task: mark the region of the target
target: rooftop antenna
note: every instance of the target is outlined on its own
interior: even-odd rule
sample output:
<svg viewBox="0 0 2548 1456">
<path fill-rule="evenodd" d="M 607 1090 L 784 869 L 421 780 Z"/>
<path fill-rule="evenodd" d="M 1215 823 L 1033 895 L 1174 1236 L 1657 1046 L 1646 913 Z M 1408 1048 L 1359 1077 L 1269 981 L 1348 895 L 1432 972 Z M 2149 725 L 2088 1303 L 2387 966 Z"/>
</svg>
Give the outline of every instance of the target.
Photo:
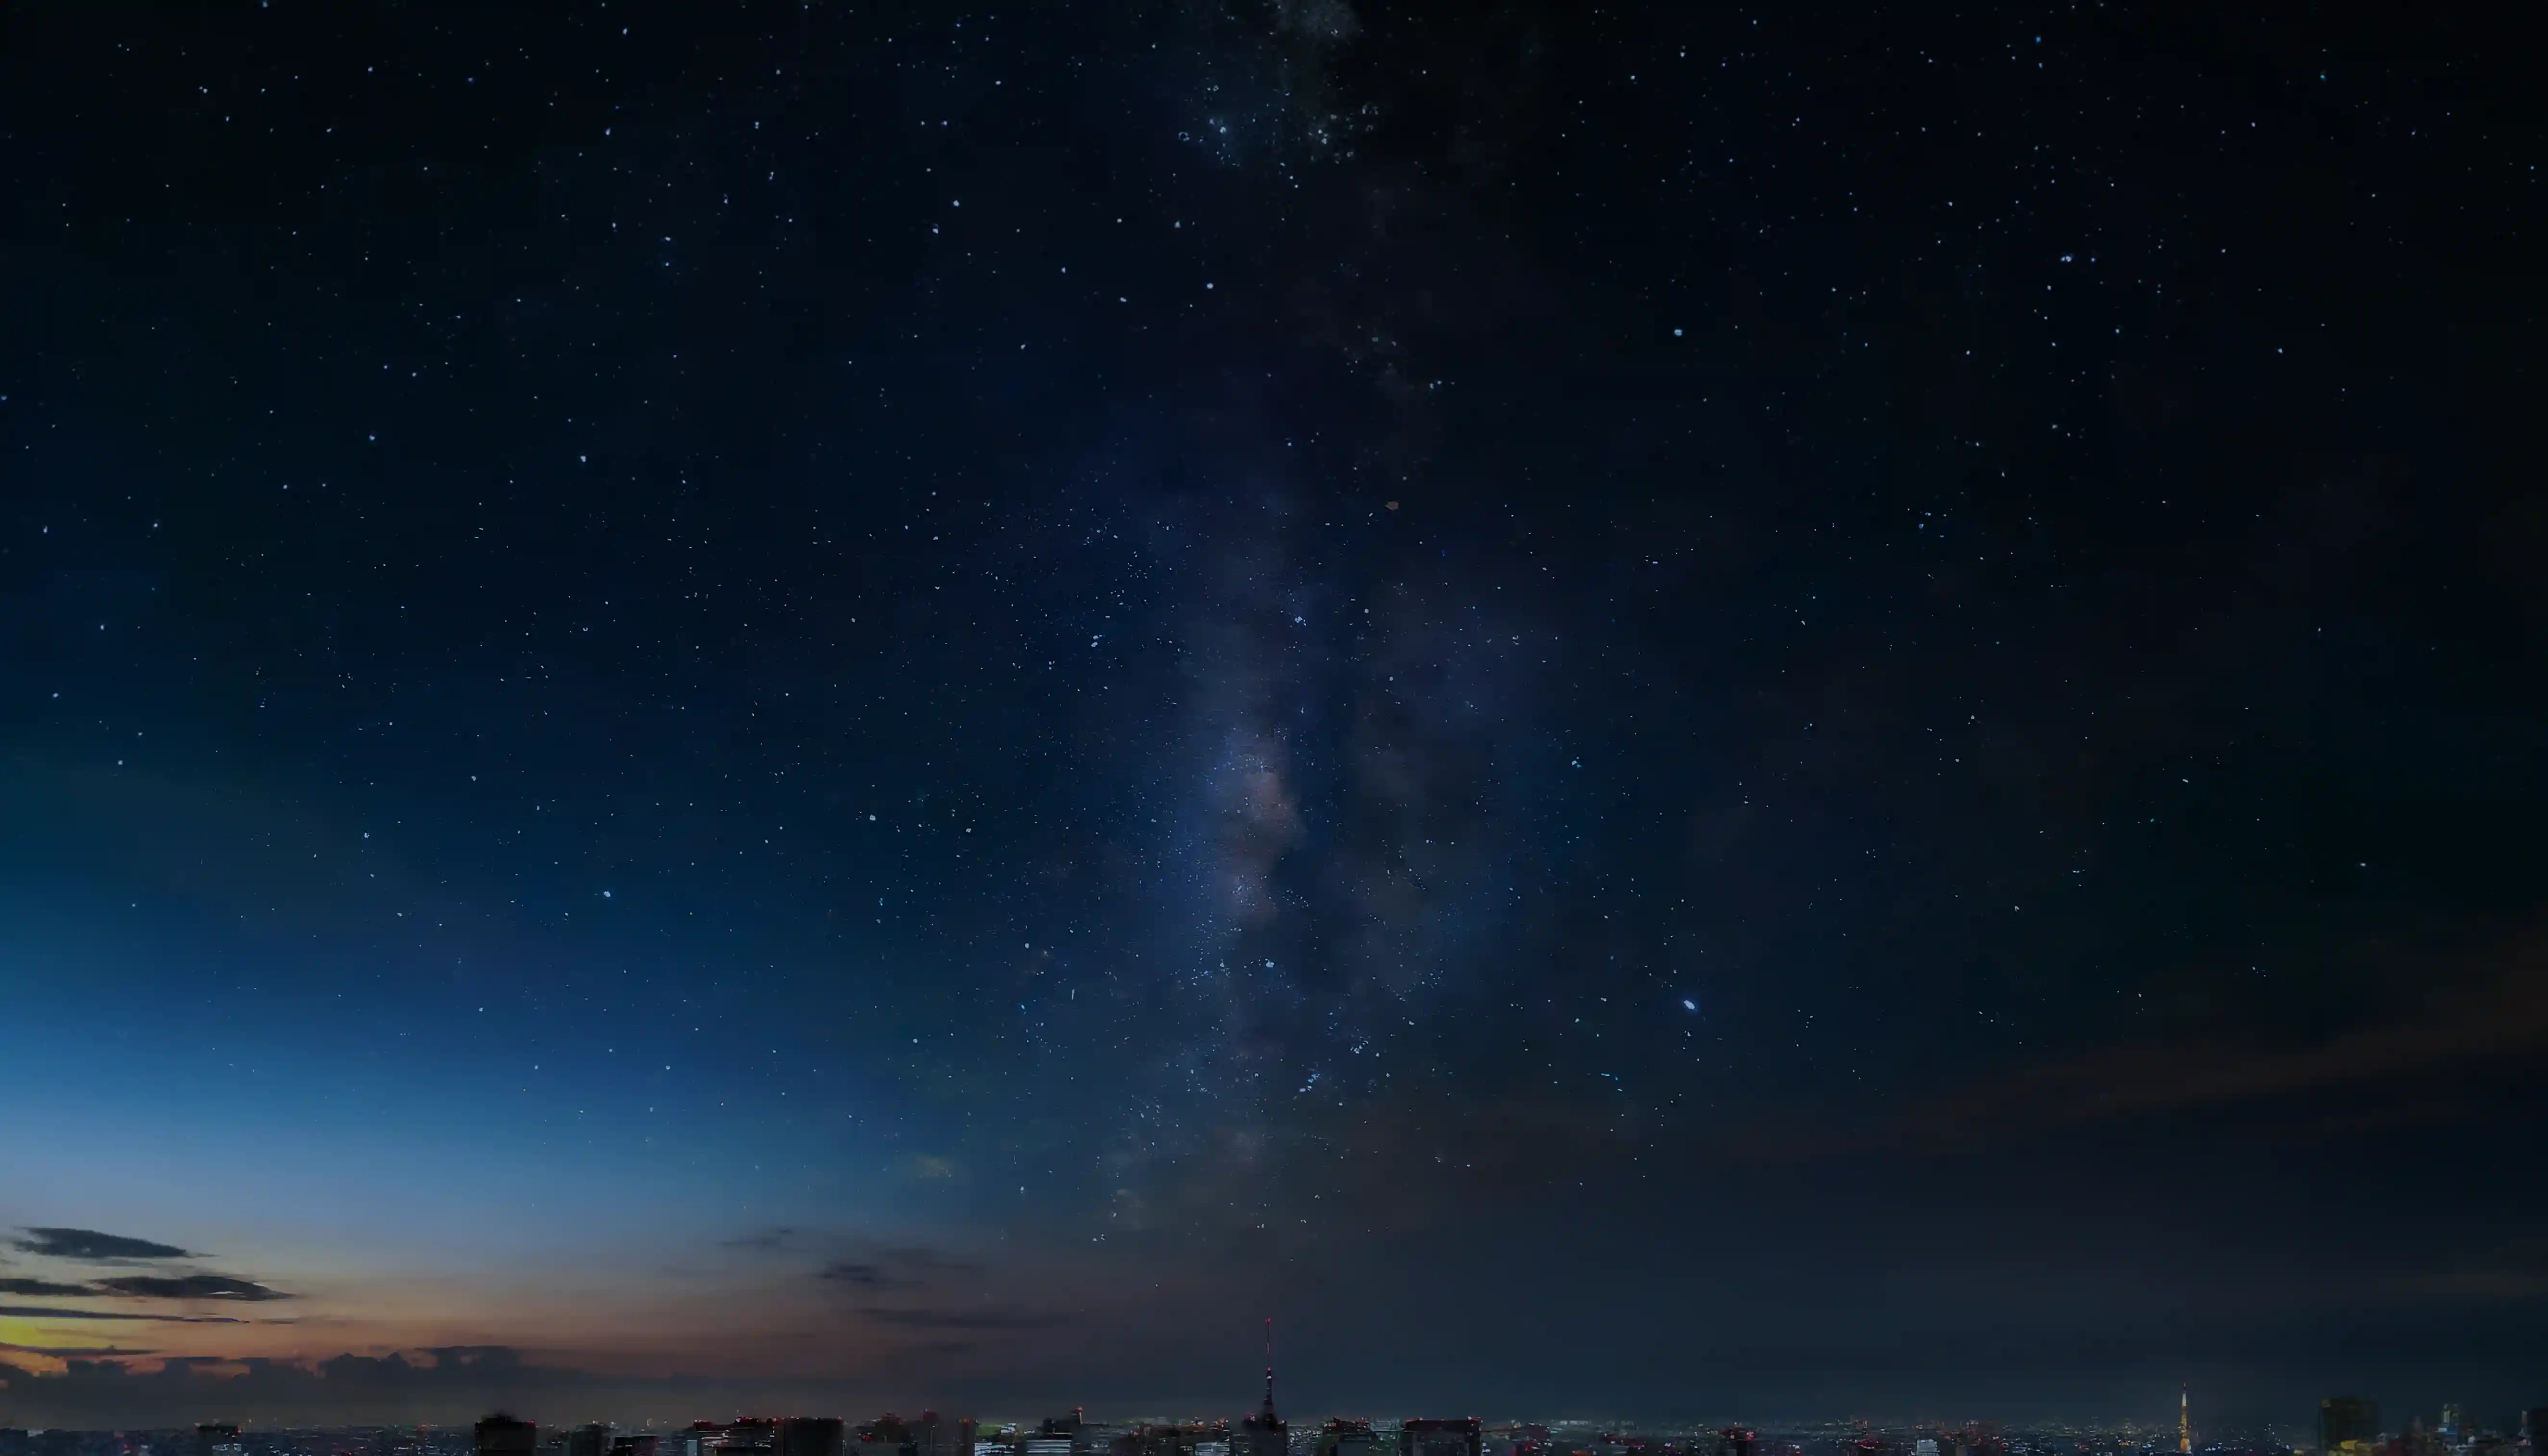
<svg viewBox="0 0 2548 1456">
<path fill-rule="evenodd" d="M 1269 1423 L 1275 1414 L 1274 1392 L 1274 1367 L 1272 1351 L 1272 1320 L 1269 1316 L 1264 1322 L 1265 1363 L 1265 1385 L 1263 1403 L 1263 1412 Z"/>
</svg>

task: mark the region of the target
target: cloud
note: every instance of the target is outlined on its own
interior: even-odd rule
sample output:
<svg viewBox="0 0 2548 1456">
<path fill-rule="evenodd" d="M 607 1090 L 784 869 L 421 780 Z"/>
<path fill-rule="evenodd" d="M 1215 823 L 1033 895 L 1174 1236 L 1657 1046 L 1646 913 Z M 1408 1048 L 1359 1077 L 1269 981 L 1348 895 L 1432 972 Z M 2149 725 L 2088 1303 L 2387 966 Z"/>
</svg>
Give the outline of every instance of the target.
<svg viewBox="0 0 2548 1456">
<path fill-rule="evenodd" d="M 0 1278 L 0 1294 L 46 1297 L 82 1297 L 94 1292 L 86 1286 L 23 1277 Z"/>
<path fill-rule="evenodd" d="M 0 1350 L 58 1359 L 90 1359 L 102 1357 L 146 1357 L 154 1352 L 147 1349 L 129 1349 L 111 1346 L 99 1347 L 49 1346 L 30 1345 L 0 1341 Z"/>
<path fill-rule="evenodd" d="M 820 1280 L 865 1288 L 911 1288 L 927 1282 L 927 1276 L 979 1273 L 983 1265 L 953 1258 L 933 1246 L 885 1246 L 875 1250 L 872 1260 L 835 1259 L 824 1266 L 816 1276 Z"/>
<path fill-rule="evenodd" d="M 982 1264 L 947 1258 L 939 1249 L 928 1246 L 886 1247 L 880 1251 L 885 1259 L 914 1270 L 968 1273 L 981 1272 Z"/>
<path fill-rule="evenodd" d="M 959 1311 L 887 1309 L 868 1307 L 858 1312 L 874 1322 L 905 1328 L 944 1330 L 987 1330 L 1044 1328 L 1067 1322 L 1067 1316 L 999 1310 Z"/>
<path fill-rule="evenodd" d="M 250 1281 L 210 1274 L 194 1274 L 179 1276 L 125 1276 L 96 1280 L 96 1289 L 128 1297 L 172 1299 L 215 1299 L 259 1302 L 288 1299 L 293 1296 Z"/>
<path fill-rule="evenodd" d="M 2535 932 L 2514 942 L 2500 980 L 2443 998 L 2417 1015 L 2360 1026 L 2317 1046 L 2270 1048 L 2221 1043 L 2118 1045 L 1977 1080 L 1910 1112 L 1901 1131 L 1940 1143 L 2044 1132 L 2067 1126 L 2202 1110 L 2368 1083 L 2413 1087 L 2438 1072 L 2494 1059 L 2537 1061 L 2543 1004 L 2536 968 L 2540 948 Z"/>
<path fill-rule="evenodd" d="M 130 1259 L 166 1259 L 190 1257 L 189 1251 L 179 1247 L 139 1238 L 75 1228 L 33 1227 L 7 1240 L 20 1249 L 50 1257 L 97 1262 L 112 1262 Z"/>
<path fill-rule="evenodd" d="M 248 1322 L 235 1318 L 168 1315 L 136 1312 L 95 1311 L 50 1307 L 0 1305 L 0 1317 L 27 1319 L 58 1319 L 84 1320 L 129 1320 L 191 1323 L 213 1323 L 231 1324 Z"/>
<path fill-rule="evenodd" d="M 95 1351 L 10 1345 L 10 1354 L 62 1361 L 67 1368 L 48 1374 L 16 1364 L 0 1366 L 11 1422 L 86 1427 L 244 1416 L 290 1410 L 301 1420 L 462 1420 L 499 1407 L 518 1408 L 593 1388 L 595 1376 L 578 1369 L 532 1365 L 507 1346 L 457 1346 L 377 1357 L 348 1354 L 309 1362 L 222 1356 L 156 1357 L 157 1369 L 135 1368 L 153 1357 L 142 1351 Z"/>
<path fill-rule="evenodd" d="M 796 1237 L 797 1230 L 789 1228 L 778 1227 L 721 1241 L 721 1247 L 761 1250 L 777 1250 Z"/>
</svg>

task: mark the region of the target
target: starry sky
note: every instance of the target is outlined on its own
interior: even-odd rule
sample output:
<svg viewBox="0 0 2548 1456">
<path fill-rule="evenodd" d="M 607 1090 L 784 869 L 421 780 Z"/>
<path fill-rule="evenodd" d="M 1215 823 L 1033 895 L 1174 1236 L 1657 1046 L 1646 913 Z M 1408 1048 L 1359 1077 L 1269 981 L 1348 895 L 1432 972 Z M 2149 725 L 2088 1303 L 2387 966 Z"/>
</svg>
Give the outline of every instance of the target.
<svg viewBox="0 0 2548 1456">
<path fill-rule="evenodd" d="M 2535 1404 L 2544 1338 L 2541 11 L 2376 10 L 11 7 L 0 14 L 6 152 L 0 1169 L 12 1420 L 458 1418 L 499 1398 L 543 1421 L 769 1407 L 1238 1411 L 1253 1403 L 1258 1320 L 1277 1319 L 1289 1414 L 2128 1416 L 2299 1423 L 2339 1389 L 2405 1412 Z"/>
</svg>

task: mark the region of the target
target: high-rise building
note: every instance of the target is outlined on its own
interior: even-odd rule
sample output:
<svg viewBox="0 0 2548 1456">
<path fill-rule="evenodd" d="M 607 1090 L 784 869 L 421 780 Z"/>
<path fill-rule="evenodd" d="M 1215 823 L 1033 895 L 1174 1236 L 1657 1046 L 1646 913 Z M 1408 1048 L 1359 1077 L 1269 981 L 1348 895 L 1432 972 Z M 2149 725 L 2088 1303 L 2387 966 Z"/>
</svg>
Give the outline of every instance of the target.
<svg viewBox="0 0 2548 1456">
<path fill-rule="evenodd" d="M 2320 1410 L 2319 1440 L 2320 1451 L 2329 1453 L 2367 1451 L 2377 1442 L 2380 1420 L 2378 1403 L 2364 1398 L 2339 1396 L 2322 1400 Z"/>
<path fill-rule="evenodd" d="M 892 1412 L 887 1412 L 875 1420 L 862 1423 L 856 1429 L 856 1443 L 860 1456 L 906 1456 L 912 1440 L 911 1424 Z"/>
<path fill-rule="evenodd" d="M 1068 1414 L 1046 1417 L 1032 1434 L 1022 1435 L 1014 1444 L 1018 1456 L 1084 1456 L 1081 1443 L 1085 1427 L 1084 1409 L 1075 1407 Z"/>
<path fill-rule="evenodd" d="M 2535 1453 L 2548 1452 L 2548 1408 L 2529 1408 L 2522 1415 L 2520 1436 L 2529 1451 Z"/>
<path fill-rule="evenodd" d="M 1477 1416 L 1451 1418 L 1409 1418 L 1402 1423 L 1400 1435 L 1400 1456 L 1481 1456 L 1483 1424 Z"/>
<path fill-rule="evenodd" d="M 587 1423 L 569 1432 L 566 1444 L 566 1456 L 607 1456 L 610 1442 L 610 1427 L 601 1423 Z"/>
<path fill-rule="evenodd" d="M 2191 1456 L 2192 1448 L 2190 1434 L 2190 1390 L 2181 1386 L 2180 1403 L 2180 1414 L 2178 1434 L 2178 1449 L 2181 1456 Z"/>
<path fill-rule="evenodd" d="M 1323 1422 L 1316 1444 L 1316 1456 L 1382 1456 L 1382 1438 L 1373 1430 L 1369 1419 L 1346 1417 L 1332 1417 Z"/>
<path fill-rule="evenodd" d="M 843 1456 L 845 1444 L 845 1422 L 837 1417 L 789 1417 L 780 1423 L 775 1449 L 778 1456 Z"/>
<path fill-rule="evenodd" d="M 509 1413 L 498 1411 L 475 1423 L 475 1450 L 478 1456 L 535 1456 L 538 1447 L 535 1423 L 515 1419 Z"/>
<path fill-rule="evenodd" d="M 1219 1445 L 1226 1454 L 1230 1448 L 1230 1428 L 1228 1420 L 1208 1421 L 1195 1420 L 1164 1423 L 1142 1423 L 1115 1438 L 1110 1447 L 1113 1456 L 1195 1456 L 1203 1447 Z"/>
</svg>

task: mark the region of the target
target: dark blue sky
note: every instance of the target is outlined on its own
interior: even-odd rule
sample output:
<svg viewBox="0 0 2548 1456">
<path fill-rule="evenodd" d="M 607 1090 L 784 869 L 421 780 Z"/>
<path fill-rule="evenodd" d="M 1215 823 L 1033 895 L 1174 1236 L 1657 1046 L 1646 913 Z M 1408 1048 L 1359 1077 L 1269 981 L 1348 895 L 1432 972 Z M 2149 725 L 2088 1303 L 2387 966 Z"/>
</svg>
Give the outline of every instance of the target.
<svg viewBox="0 0 2548 1456">
<path fill-rule="evenodd" d="M 2298 1419 L 2338 1387 L 2412 1410 L 2532 1402 L 2542 1359 L 2540 98 L 2538 12 L 778 10 L 14 9 L 5 14 L 5 1095 L 12 1409 L 442 1414 L 498 1393 L 547 1419 L 750 1398 L 975 1408 L 1246 1406 L 1257 1318 L 1282 1320 L 1295 1410 L 2158 1415 L 2184 1380 L 2221 1419 Z M 403 1353 L 390 1383 L 268 1364 Z M 81 1229 L 184 1251 L 102 1255 Z"/>
</svg>

